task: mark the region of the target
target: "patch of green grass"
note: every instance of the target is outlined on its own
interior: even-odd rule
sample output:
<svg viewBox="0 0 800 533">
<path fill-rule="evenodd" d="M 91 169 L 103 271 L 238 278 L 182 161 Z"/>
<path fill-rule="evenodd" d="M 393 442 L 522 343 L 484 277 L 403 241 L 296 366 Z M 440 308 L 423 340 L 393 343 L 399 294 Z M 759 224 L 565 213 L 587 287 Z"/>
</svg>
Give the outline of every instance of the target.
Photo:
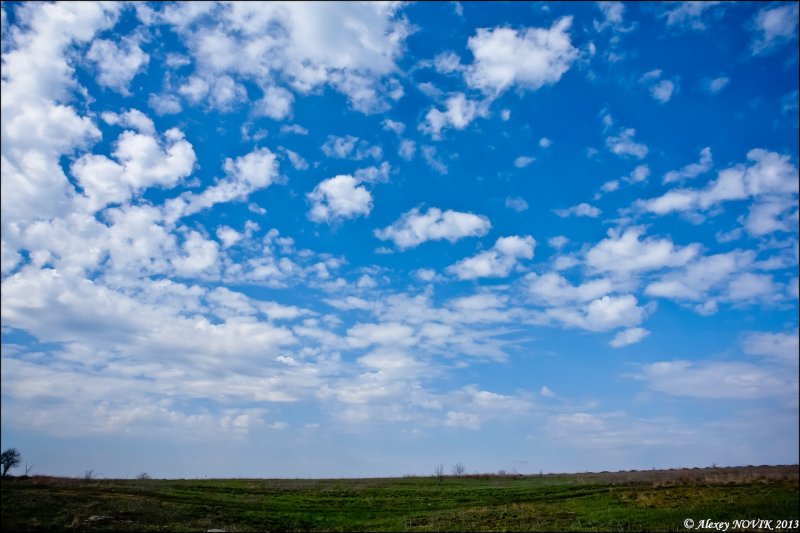
<svg viewBox="0 0 800 533">
<path fill-rule="evenodd" d="M 727 469 L 544 476 L 475 476 L 443 479 L 423 478 L 328 480 L 85 480 L 58 478 L 7 478 L 2 480 L 2 531 L 74 530 L 79 531 L 195 531 L 215 528 L 230 531 L 597 531 L 679 531 L 685 518 L 723 520 L 748 518 L 795 519 L 799 517 L 797 467 L 755 467 L 733 471 Z"/>
</svg>

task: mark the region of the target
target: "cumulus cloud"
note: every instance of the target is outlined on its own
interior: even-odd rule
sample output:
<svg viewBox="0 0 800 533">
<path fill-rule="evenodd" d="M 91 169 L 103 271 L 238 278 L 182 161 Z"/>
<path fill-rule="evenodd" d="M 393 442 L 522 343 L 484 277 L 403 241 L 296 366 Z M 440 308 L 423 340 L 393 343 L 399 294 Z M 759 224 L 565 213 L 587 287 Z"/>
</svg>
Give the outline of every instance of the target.
<svg viewBox="0 0 800 533">
<path fill-rule="evenodd" d="M 413 248 L 426 241 L 446 239 L 452 243 L 462 238 L 485 235 L 491 227 L 489 219 L 484 216 L 450 210 L 444 211 L 433 207 L 422 213 L 418 208 L 414 208 L 404 214 L 391 225 L 385 228 L 375 230 L 376 237 L 381 240 L 391 240 L 398 248 L 403 249 Z"/>
<path fill-rule="evenodd" d="M 662 179 L 662 183 L 666 184 L 674 182 L 681 182 L 685 180 L 694 178 L 701 174 L 709 171 L 712 167 L 712 155 L 710 147 L 704 147 L 700 153 L 700 158 L 698 162 L 689 164 L 679 170 L 667 172 Z"/>
<path fill-rule="evenodd" d="M 518 30 L 504 27 L 478 29 L 475 35 L 468 40 L 468 45 L 474 57 L 474 62 L 467 67 L 465 76 L 468 84 L 472 87 L 494 96 L 513 86 L 517 86 L 523 89 L 534 90 L 558 82 L 578 56 L 578 51 L 572 46 L 568 32 L 572 22 L 572 17 L 561 17 L 549 28 L 526 28 Z"/>
<path fill-rule="evenodd" d="M 372 196 L 366 188 L 358 185 L 359 181 L 349 175 L 338 175 L 317 184 L 313 191 L 307 194 L 307 198 L 312 205 L 308 215 L 309 219 L 315 222 L 322 222 L 331 223 L 343 219 L 369 215 L 372 208 Z"/>
<path fill-rule="evenodd" d="M 596 332 L 607 331 L 622 327 L 627 328 L 632 328 L 639 325 L 645 316 L 645 309 L 639 306 L 636 297 L 630 294 L 618 295 L 620 296 L 607 295 L 579 305 L 549 307 L 541 314 L 544 320 L 561 324 L 568 327 L 578 328 Z"/>
<path fill-rule="evenodd" d="M 101 85 L 115 90 L 125 95 L 130 95 L 128 88 L 131 81 L 149 62 L 149 55 L 142 51 L 135 39 L 129 37 L 119 40 L 120 44 L 104 39 L 94 40 L 85 57 L 94 63 L 98 70 L 97 82 Z"/>
<path fill-rule="evenodd" d="M 221 203 L 233 201 L 243 201 L 254 191 L 268 187 L 280 179 L 277 157 L 268 148 L 259 148 L 235 159 L 227 158 L 222 166 L 226 176 L 199 193 L 186 192 L 177 198 L 167 201 L 164 206 L 165 218 L 171 222 Z"/>
<path fill-rule="evenodd" d="M 367 113 L 385 109 L 387 102 L 398 98 L 399 85 L 392 77 L 406 37 L 412 30 L 401 13 L 402 4 L 320 4 L 288 3 L 263 5 L 210 5 L 200 9 L 190 5 L 171 5 L 158 12 L 159 21 L 170 25 L 183 38 L 196 64 L 196 71 L 199 76 L 210 79 L 227 76 L 254 81 L 266 87 L 276 74 L 286 80 L 294 90 L 305 94 L 325 84 L 346 95 L 354 109 Z"/>
<path fill-rule="evenodd" d="M 279 121 L 285 119 L 291 115 L 291 110 L 294 99 L 293 94 L 284 88 L 271 86 L 263 90 L 263 97 L 254 104 L 253 109 L 256 115 L 265 116 Z"/>
<path fill-rule="evenodd" d="M 649 331 L 643 328 L 638 327 L 623 330 L 616 334 L 609 344 L 614 348 L 618 348 L 637 343 L 649 335 Z"/>
<path fill-rule="evenodd" d="M 444 175 L 448 174 L 448 168 L 444 162 L 437 155 L 437 151 L 435 147 L 426 145 L 421 148 L 423 157 L 428 166 L 440 174 Z"/>
<path fill-rule="evenodd" d="M 507 197 L 505 201 L 505 206 L 518 212 L 521 212 L 527 210 L 529 206 L 527 202 L 523 198 L 519 197 Z"/>
<path fill-rule="evenodd" d="M 640 82 L 648 88 L 652 97 L 659 102 L 663 104 L 670 100 L 676 88 L 675 82 L 667 79 L 662 79 L 663 70 L 657 69 L 646 73 L 640 78 Z"/>
<path fill-rule="evenodd" d="M 143 113 L 136 109 L 131 109 L 123 113 L 119 114 L 111 112 L 105 112 L 101 114 L 101 118 L 108 124 L 113 125 L 117 125 L 135 130 L 140 133 L 152 136 L 156 131 L 153 121 Z"/>
<path fill-rule="evenodd" d="M 752 25 L 754 33 L 750 48 L 753 56 L 769 53 L 788 42 L 797 38 L 798 18 L 798 7 L 796 3 L 771 7 L 764 7 L 755 15 Z"/>
<path fill-rule="evenodd" d="M 646 381 L 651 389 L 673 396 L 700 398 L 756 399 L 785 394 L 792 389 L 791 378 L 750 363 L 709 361 L 705 362 L 695 362 L 683 360 L 654 362 L 644 366 L 640 372 L 632 377 Z"/>
<path fill-rule="evenodd" d="M 381 159 L 383 154 L 381 147 L 376 145 L 371 145 L 366 141 L 351 135 L 341 136 L 329 135 L 321 149 L 326 156 L 339 159 L 343 159 L 347 158 L 357 160 L 361 160 L 366 158 Z"/>
<path fill-rule="evenodd" d="M 468 100 L 463 93 L 457 93 L 445 100 L 445 110 L 441 111 L 435 108 L 430 109 L 425 116 L 425 120 L 419 127 L 420 130 L 428 134 L 434 139 L 441 139 L 441 134 L 442 130 L 450 128 L 461 130 L 471 123 L 476 117 L 485 117 L 488 113 L 488 107 L 485 102 L 472 100 Z"/>
<path fill-rule="evenodd" d="M 754 263 L 754 254 L 749 251 L 734 250 L 736 251 L 699 257 L 687 264 L 683 268 L 667 274 L 647 285 L 644 293 L 650 296 L 664 297 L 678 300 L 701 301 L 711 301 L 711 291 L 717 291 L 732 279 L 735 274 L 743 271 Z"/>
<path fill-rule="evenodd" d="M 534 303 L 550 305 L 558 305 L 571 302 L 587 302 L 597 299 L 614 291 L 614 286 L 610 280 L 606 278 L 593 279 L 577 285 L 573 285 L 565 278 L 556 272 L 549 272 L 541 275 L 533 273 L 526 275 L 525 280 L 527 284 L 527 289 Z"/>
<path fill-rule="evenodd" d="M 602 1 L 597 3 L 597 7 L 602 11 L 604 20 L 602 22 L 595 20 L 593 24 L 596 31 L 601 32 L 609 28 L 618 29 L 622 27 L 625 6 L 623 2 L 613 1 Z"/>
<path fill-rule="evenodd" d="M 125 131 L 118 137 L 112 154 L 114 159 L 101 155 L 89 154 L 82 156 L 73 163 L 70 171 L 78 180 L 88 201 L 87 208 L 93 212 L 103 208 L 110 203 L 119 203 L 127 201 L 131 196 L 153 186 L 172 187 L 191 173 L 196 159 L 192 146 L 185 138 L 181 130 L 169 129 L 160 140 L 150 134 Z M 138 121 L 138 127 L 149 131 L 152 127 L 152 121 L 148 122 L 143 115 L 129 112 L 123 120 L 130 122 L 130 120 Z"/>
<path fill-rule="evenodd" d="M 601 214 L 601 210 L 598 208 L 585 203 L 581 203 L 566 209 L 556 209 L 552 211 L 559 217 L 566 218 L 571 216 L 580 217 L 585 217 L 596 218 Z"/>
<path fill-rule="evenodd" d="M 746 354 L 755 355 L 797 365 L 799 348 L 798 343 L 798 331 L 788 333 L 754 332 L 748 334 L 743 341 L 743 349 Z"/>
<path fill-rule="evenodd" d="M 667 26 L 685 29 L 700 30 L 706 29 L 706 23 L 703 19 L 704 14 L 715 6 L 722 3 L 715 1 L 685 1 L 669 4 L 674 7 L 663 12 L 661 16 L 665 19 Z"/>
<path fill-rule="evenodd" d="M 416 142 L 408 139 L 403 139 L 400 143 L 398 150 L 398 155 L 409 162 L 413 158 L 416 151 Z"/>
<path fill-rule="evenodd" d="M 464 259 L 449 267 L 447 271 L 462 280 L 490 277 L 507 277 L 517 265 L 520 259 L 529 259 L 533 257 L 536 241 L 530 236 L 512 236 L 499 238 L 491 249 L 481 252 L 474 256 Z"/>
<path fill-rule="evenodd" d="M 719 77 L 705 79 L 703 82 L 703 88 L 711 94 L 716 94 L 722 91 L 730 82 L 730 78 L 726 76 L 717 76 Z"/>
<path fill-rule="evenodd" d="M 182 106 L 179 98 L 174 95 L 168 94 L 160 94 L 150 93 L 148 100 L 148 105 L 159 115 L 163 115 L 176 114 L 182 112 Z"/>
<path fill-rule="evenodd" d="M 789 161 L 789 155 L 782 155 L 762 149 L 753 149 L 748 152 L 747 157 L 751 162 L 749 166 L 740 164 L 720 171 L 716 179 L 702 189 L 674 189 L 657 198 L 636 201 L 636 205 L 643 210 L 659 215 L 675 212 L 703 211 L 727 201 L 744 200 L 752 197 L 761 202 L 765 202 L 764 206 L 755 208 L 752 221 L 748 228 L 756 234 L 761 234 L 783 228 L 784 222 L 775 222 L 777 215 L 791 207 L 791 203 L 787 199 L 796 197 L 799 188 L 797 168 Z"/>
<path fill-rule="evenodd" d="M 631 227 L 622 232 L 611 228 L 608 232 L 608 238 L 602 240 L 587 251 L 586 256 L 586 264 L 594 270 L 604 272 L 628 272 L 654 270 L 666 267 L 677 267 L 685 264 L 697 255 L 699 251 L 699 245 L 693 244 L 682 247 L 676 247 L 670 239 L 641 238 L 644 232 L 643 227 Z"/>
<path fill-rule="evenodd" d="M 515 168 L 525 168 L 531 164 L 535 161 L 535 157 L 525 156 L 520 156 L 515 159 L 514 164 Z"/>
<path fill-rule="evenodd" d="M 634 137 L 637 131 L 631 127 L 620 131 L 619 134 L 607 137 L 606 142 L 607 147 L 615 154 L 621 156 L 632 156 L 639 159 L 643 159 L 648 154 L 648 147 L 644 144 L 635 142 Z"/>
</svg>

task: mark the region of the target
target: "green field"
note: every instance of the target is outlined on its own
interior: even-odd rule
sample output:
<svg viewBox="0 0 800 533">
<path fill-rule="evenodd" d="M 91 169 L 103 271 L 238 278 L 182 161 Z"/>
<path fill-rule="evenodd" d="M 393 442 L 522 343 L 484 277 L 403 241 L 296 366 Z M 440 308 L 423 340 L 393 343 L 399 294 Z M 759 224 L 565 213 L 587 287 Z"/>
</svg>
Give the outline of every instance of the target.
<svg viewBox="0 0 800 533">
<path fill-rule="evenodd" d="M 212 529 L 231 531 L 530 531 L 553 530 L 610 531 L 685 531 L 684 519 L 730 521 L 737 519 L 793 520 L 800 519 L 797 466 L 761 467 L 637 471 L 590 474 L 514 476 L 470 475 L 459 477 L 412 477 L 380 479 L 284 480 L 260 479 L 166 480 L 90 480 L 52 477 L 6 478 L 2 480 L 2 531 L 60 530 L 99 531 L 205 531 Z"/>
</svg>

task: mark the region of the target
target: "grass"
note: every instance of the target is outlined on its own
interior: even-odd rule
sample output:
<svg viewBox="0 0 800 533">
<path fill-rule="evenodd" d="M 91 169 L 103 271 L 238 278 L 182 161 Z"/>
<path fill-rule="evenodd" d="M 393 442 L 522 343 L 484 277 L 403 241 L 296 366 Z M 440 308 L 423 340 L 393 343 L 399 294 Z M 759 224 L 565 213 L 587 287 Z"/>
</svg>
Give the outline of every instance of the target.
<svg viewBox="0 0 800 533">
<path fill-rule="evenodd" d="M 796 520 L 800 518 L 797 466 L 669 470 L 567 475 L 514 476 L 474 475 L 457 478 L 415 477 L 380 479 L 280 480 L 255 479 L 173 480 L 105 480 L 40 477 L 2 479 L 2 531 L 72 530 L 77 531 L 204 531 L 215 528 L 230 531 L 680 531 L 686 518 L 731 521 L 738 519 Z"/>
</svg>

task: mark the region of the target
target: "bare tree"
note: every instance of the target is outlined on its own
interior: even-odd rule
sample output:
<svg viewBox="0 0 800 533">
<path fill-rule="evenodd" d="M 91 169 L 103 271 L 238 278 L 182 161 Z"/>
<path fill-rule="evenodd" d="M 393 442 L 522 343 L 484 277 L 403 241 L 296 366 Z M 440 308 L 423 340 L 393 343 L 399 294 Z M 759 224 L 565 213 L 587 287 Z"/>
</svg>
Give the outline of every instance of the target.
<svg viewBox="0 0 800 533">
<path fill-rule="evenodd" d="M 87 470 L 85 470 L 84 476 L 84 480 L 89 481 L 93 479 L 94 477 L 94 471 L 91 469 Z"/>
<path fill-rule="evenodd" d="M 460 462 L 455 464 L 452 468 L 452 472 L 454 476 L 458 477 L 462 477 L 465 473 L 466 469 L 464 465 Z"/>
<path fill-rule="evenodd" d="M 136 476 L 136 479 L 141 480 L 146 480 L 150 479 L 150 478 L 149 474 L 145 472 L 142 472 Z"/>
<path fill-rule="evenodd" d="M 27 461 L 25 464 L 25 477 L 28 477 L 30 472 L 35 465 L 28 465 Z"/>
<path fill-rule="evenodd" d="M 436 466 L 435 470 L 435 474 L 436 476 L 440 482 L 442 481 L 444 476 L 445 468 L 443 464 L 440 464 Z"/>
<path fill-rule="evenodd" d="M 6 477 L 9 470 L 17 466 L 21 461 L 21 454 L 16 448 L 10 448 L 2 452 L 0 456 L 0 463 L 2 466 L 2 477 Z"/>
</svg>

